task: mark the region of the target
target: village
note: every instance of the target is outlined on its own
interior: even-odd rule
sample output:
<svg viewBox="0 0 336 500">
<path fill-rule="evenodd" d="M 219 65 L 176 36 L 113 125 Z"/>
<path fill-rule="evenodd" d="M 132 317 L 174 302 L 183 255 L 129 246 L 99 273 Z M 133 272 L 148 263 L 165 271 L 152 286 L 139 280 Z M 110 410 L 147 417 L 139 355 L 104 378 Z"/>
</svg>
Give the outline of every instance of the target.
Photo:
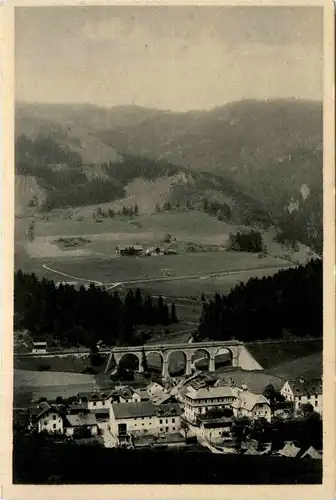
<svg viewBox="0 0 336 500">
<path fill-rule="evenodd" d="M 255 383 L 248 386 L 249 372 L 238 368 L 234 376 L 223 373 L 197 372 L 192 375 L 177 378 L 158 379 L 141 388 L 118 384 L 106 390 L 97 389 L 90 392 L 80 392 L 65 400 L 60 395 L 53 401 L 42 398 L 26 408 L 14 409 L 14 429 L 27 434 L 33 434 L 52 439 L 56 442 L 73 441 L 77 444 L 95 443 L 108 448 L 126 448 L 130 449 L 153 448 L 205 448 L 212 453 L 221 454 L 272 455 L 280 457 L 322 459 L 322 446 L 315 445 L 323 411 L 322 398 L 322 381 L 301 379 L 287 381 L 278 390 L 271 385 L 257 388 Z"/>
</svg>

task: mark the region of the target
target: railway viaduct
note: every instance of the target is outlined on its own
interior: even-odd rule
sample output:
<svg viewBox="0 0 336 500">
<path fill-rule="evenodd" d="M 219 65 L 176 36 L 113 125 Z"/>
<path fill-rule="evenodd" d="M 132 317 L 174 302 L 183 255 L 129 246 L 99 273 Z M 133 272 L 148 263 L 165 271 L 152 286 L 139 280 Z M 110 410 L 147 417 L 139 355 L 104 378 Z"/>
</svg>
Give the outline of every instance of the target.
<svg viewBox="0 0 336 500">
<path fill-rule="evenodd" d="M 186 374 L 187 376 L 191 374 L 192 364 L 192 359 L 195 353 L 199 351 L 205 351 L 209 357 L 209 371 L 215 371 L 215 359 L 217 355 L 222 354 L 224 348 L 230 353 L 232 366 L 241 368 L 247 370 L 262 370 L 262 367 L 255 359 L 244 345 L 243 342 L 234 340 L 230 341 L 206 342 L 173 344 L 165 344 L 161 345 L 157 344 L 131 347 L 115 347 L 111 350 L 104 373 L 108 373 L 111 368 L 113 359 L 117 367 L 124 355 L 130 354 L 135 355 L 139 361 L 139 371 L 143 372 L 142 361 L 143 351 L 146 356 L 150 354 L 157 354 L 161 357 L 162 363 L 162 377 L 168 377 L 169 373 L 169 358 L 172 353 L 177 352 L 182 352 L 185 358 Z"/>
</svg>

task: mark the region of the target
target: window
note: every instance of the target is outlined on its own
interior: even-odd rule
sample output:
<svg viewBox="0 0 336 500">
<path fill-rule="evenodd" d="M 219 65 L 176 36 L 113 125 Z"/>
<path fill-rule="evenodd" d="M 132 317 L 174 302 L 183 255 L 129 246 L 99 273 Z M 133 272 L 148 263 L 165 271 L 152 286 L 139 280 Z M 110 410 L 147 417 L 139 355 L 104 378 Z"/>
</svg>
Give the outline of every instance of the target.
<svg viewBox="0 0 336 500">
<path fill-rule="evenodd" d="M 93 406 L 96 406 L 96 402 L 92 402 Z"/>
<path fill-rule="evenodd" d="M 175 427 L 172 427 L 172 430 L 175 431 Z"/>
<path fill-rule="evenodd" d="M 56 429 L 56 424 L 53 424 L 53 429 Z"/>
<path fill-rule="evenodd" d="M 48 423 L 48 421 L 46 419 L 44 422 L 44 425 L 47 425 Z"/>
<path fill-rule="evenodd" d="M 102 401 L 102 406 L 105 406 L 105 401 Z"/>
<path fill-rule="evenodd" d="M 169 428 L 167 426 L 166 428 L 166 432 L 168 432 Z"/>
<path fill-rule="evenodd" d="M 168 423 L 168 419 L 166 419 L 166 423 Z"/>
<path fill-rule="evenodd" d="M 163 428 L 160 428 L 160 432 L 163 432 Z"/>
<path fill-rule="evenodd" d="M 301 396 L 298 397 L 299 401 L 301 400 Z"/>
<path fill-rule="evenodd" d="M 172 418 L 172 423 L 175 423 L 175 418 Z"/>
<path fill-rule="evenodd" d="M 144 423 L 142 423 L 142 426 L 144 426 Z"/>
<path fill-rule="evenodd" d="M 56 415 L 53 415 L 53 420 L 56 420 Z"/>
<path fill-rule="evenodd" d="M 161 418 L 160 420 L 160 424 L 164 423 L 163 422 Z"/>
<path fill-rule="evenodd" d="M 315 407 L 319 406 L 318 405 L 318 401 L 315 401 Z"/>
</svg>

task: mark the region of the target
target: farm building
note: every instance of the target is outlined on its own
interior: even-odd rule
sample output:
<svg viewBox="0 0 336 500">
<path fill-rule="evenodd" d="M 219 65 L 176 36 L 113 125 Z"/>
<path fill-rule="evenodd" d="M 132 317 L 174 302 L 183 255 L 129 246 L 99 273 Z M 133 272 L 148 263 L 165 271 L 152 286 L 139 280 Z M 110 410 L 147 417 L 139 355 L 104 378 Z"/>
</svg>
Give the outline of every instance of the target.
<svg viewBox="0 0 336 500">
<path fill-rule="evenodd" d="M 229 440 L 231 439 L 230 432 L 232 424 L 232 418 L 222 417 L 218 417 L 220 418 L 204 419 L 201 420 L 200 429 L 200 435 L 204 438 L 211 442 L 222 442 L 224 439 Z"/>
<path fill-rule="evenodd" d="M 144 402 L 112 403 L 110 417 L 110 426 L 112 434 L 118 438 L 119 442 L 126 442 L 130 440 L 130 434 L 152 434 L 157 433 L 158 429 L 156 412 L 156 408 L 151 402 L 146 401 Z"/>
<path fill-rule="evenodd" d="M 163 255 L 163 251 L 158 246 L 156 247 L 150 247 L 146 249 L 145 253 L 147 256 L 158 255 Z"/>
<path fill-rule="evenodd" d="M 163 253 L 166 255 L 176 255 L 177 253 L 177 251 L 175 249 L 171 248 L 166 248 L 168 249 L 164 249 Z"/>
<path fill-rule="evenodd" d="M 179 433 L 181 426 L 181 408 L 179 404 L 171 404 L 156 406 L 152 403 L 148 401 L 133 402 L 123 403 L 113 403 L 111 407 L 110 420 L 110 426 L 112 434 L 118 438 L 119 442 L 129 442 L 132 437 L 147 435 L 158 436 Z"/>
</svg>

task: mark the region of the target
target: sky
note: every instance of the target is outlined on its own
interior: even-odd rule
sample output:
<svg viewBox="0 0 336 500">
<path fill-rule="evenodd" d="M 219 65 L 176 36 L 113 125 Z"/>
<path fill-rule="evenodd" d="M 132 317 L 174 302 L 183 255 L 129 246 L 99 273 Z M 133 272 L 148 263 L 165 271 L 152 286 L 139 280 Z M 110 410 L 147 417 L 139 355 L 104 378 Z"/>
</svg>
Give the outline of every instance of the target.
<svg viewBox="0 0 336 500">
<path fill-rule="evenodd" d="M 15 31 L 16 56 L 15 61 L 16 99 L 29 102 L 70 103 L 88 103 L 111 107 L 119 105 L 135 105 L 182 111 L 193 109 L 209 109 L 230 102 L 248 98 L 264 99 L 285 97 L 320 100 L 322 96 L 323 33 L 322 10 L 317 7 L 261 7 L 117 6 L 45 7 L 16 8 Z"/>
</svg>

